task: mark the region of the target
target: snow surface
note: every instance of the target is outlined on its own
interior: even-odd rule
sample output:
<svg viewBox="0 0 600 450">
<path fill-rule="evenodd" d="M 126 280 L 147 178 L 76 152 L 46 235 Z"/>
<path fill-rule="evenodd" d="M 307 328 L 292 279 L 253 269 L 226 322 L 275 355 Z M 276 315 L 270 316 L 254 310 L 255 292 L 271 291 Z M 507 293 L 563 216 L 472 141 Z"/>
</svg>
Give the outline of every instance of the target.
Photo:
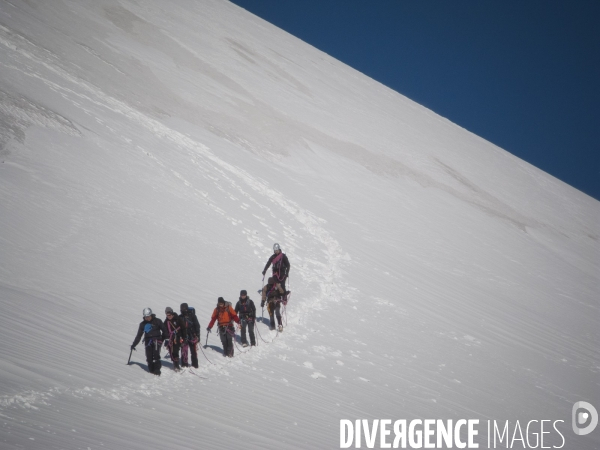
<svg viewBox="0 0 600 450">
<path fill-rule="evenodd" d="M 4 0 L 0 2 L 0 356 L 0 449 L 161 449 L 170 448 L 321 449 L 340 448 L 340 419 L 404 419 L 557 420 L 568 449 L 600 448 L 600 431 L 577 437 L 571 429 L 571 406 L 581 399 L 600 407 L 599 309 L 600 203 L 224 0 L 116 1 Z M 225 360 L 216 334 L 211 334 L 196 373 L 174 374 L 167 359 L 160 379 L 147 373 L 142 344 L 125 365 L 144 307 L 152 307 L 162 319 L 165 306 L 195 305 L 204 331 L 219 295 L 235 303 L 240 289 L 247 289 L 258 304 L 262 270 L 274 242 L 280 242 L 292 265 L 286 329 L 278 335 L 261 322 L 259 346 Z M 555 434 L 547 437 L 546 446 L 561 445 Z"/>
</svg>

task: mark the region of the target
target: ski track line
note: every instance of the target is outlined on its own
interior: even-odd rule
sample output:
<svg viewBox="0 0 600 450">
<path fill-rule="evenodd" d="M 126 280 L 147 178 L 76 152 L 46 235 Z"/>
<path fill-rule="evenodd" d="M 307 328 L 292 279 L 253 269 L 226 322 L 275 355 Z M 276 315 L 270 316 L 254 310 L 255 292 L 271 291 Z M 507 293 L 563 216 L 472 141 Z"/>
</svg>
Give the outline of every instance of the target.
<svg viewBox="0 0 600 450">
<path fill-rule="evenodd" d="M 240 180 L 253 191 L 277 205 L 296 219 L 307 232 L 325 249 L 327 262 L 323 264 L 325 271 L 312 274 L 315 279 L 325 279 L 320 285 L 321 293 L 311 302 L 298 303 L 297 313 L 292 318 L 291 323 L 299 323 L 314 309 L 328 300 L 339 301 L 340 293 L 335 291 L 336 279 L 340 272 L 339 263 L 350 258 L 344 255 L 340 245 L 321 224 L 327 222 L 288 198 L 284 194 L 270 187 L 267 182 L 257 179 L 244 170 L 226 162 L 218 157 L 206 146 L 142 113 L 126 104 L 106 94 L 94 86 L 74 76 L 59 66 L 59 59 L 52 52 L 40 48 L 22 36 L 0 25 L 0 44 L 41 65 L 58 76 L 82 89 L 86 94 L 61 86 L 39 74 L 11 66 L 26 76 L 36 78 L 79 108 L 89 113 L 83 106 L 69 96 L 74 96 L 127 118 L 149 131 L 156 137 L 167 140 L 181 150 L 188 152 L 194 165 L 207 175 L 208 170 L 194 158 L 200 156 L 214 168 L 237 190 L 248 200 L 267 210 L 273 218 L 277 218 L 269 207 L 262 204 L 251 196 L 234 179 Z M 123 386 L 111 389 L 87 387 L 76 389 L 52 388 L 45 392 L 27 391 L 23 393 L 0 398 L 0 411 L 15 407 L 30 409 L 37 409 L 36 404 L 47 405 L 49 400 L 59 395 L 72 395 L 78 397 L 95 397 L 132 402 L 132 395 L 162 395 L 163 386 L 162 379 L 168 378 L 171 390 L 173 383 L 172 376 L 163 376 L 159 379 L 154 379 L 149 383 L 143 383 L 141 387 Z M 187 187 L 194 190 L 195 194 L 205 199 L 208 205 L 221 215 L 228 215 L 208 198 L 208 193 L 197 189 L 174 169 L 170 169 L 157 158 L 138 146 L 138 150 L 143 151 L 159 165 L 168 170 Z M 214 363 L 197 370 L 203 375 L 207 375 L 216 370 L 228 376 L 227 368 L 239 365 L 235 364 Z M 46 58 L 40 58 L 35 55 L 35 49 L 44 51 Z M 29 46 L 35 48 L 33 52 L 26 51 L 23 46 Z M 285 334 L 292 336 L 300 336 L 291 330 Z M 127 144 L 131 144 L 131 140 L 121 136 Z M 236 222 L 235 218 L 227 216 L 231 221 Z M 307 270 L 299 270 L 301 275 Z M 178 379 L 182 380 L 188 376 L 183 376 Z"/>
</svg>

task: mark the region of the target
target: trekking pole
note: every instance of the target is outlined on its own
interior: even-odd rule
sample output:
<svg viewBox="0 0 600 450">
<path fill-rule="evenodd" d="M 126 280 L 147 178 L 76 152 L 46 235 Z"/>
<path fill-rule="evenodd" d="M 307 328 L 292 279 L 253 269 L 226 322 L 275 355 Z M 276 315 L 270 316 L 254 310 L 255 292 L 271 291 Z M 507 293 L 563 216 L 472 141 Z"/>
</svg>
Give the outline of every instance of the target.
<svg viewBox="0 0 600 450">
<path fill-rule="evenodd" d="M 128 365 L 130 365 L 130 361 L 131 359 L 132 353 L 135 349 L 136 348 L 131 348 L 129 358 L 127 364 Z"/>
</svg>

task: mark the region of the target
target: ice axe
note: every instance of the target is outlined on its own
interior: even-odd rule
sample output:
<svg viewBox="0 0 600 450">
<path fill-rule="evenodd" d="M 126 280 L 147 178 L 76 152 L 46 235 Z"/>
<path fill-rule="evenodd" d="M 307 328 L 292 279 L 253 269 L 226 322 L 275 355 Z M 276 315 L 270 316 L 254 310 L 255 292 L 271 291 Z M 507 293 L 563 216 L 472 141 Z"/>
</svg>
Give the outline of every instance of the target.
<svg viewBox="0 0 600 450">
<path fill-rule="evenodd" d="M 136 349 L 132 347 L 130 351 L 129 359 L 128 360 L 127 365 L 130 365 L 130 359 L 131 361 L 132 352 Z"/>
</svg>

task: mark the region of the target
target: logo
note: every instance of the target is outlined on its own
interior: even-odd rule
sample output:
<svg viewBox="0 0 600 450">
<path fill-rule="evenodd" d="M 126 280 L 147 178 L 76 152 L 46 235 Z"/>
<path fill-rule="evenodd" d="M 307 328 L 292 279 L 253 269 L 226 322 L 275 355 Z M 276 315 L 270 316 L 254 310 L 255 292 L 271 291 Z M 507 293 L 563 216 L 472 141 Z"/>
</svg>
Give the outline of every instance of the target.
<svg viewBox="0 0 600 450">
<path fill-rule="evenodd" d="M 589 403 L 584 401 L 580 401 L 573 404 L 572 415 L 572 425 L 574 433 L 578 435 L 586 435 L 591 433 L 596 427 L 598 423 L 598 411 Z"/>
</svg>

